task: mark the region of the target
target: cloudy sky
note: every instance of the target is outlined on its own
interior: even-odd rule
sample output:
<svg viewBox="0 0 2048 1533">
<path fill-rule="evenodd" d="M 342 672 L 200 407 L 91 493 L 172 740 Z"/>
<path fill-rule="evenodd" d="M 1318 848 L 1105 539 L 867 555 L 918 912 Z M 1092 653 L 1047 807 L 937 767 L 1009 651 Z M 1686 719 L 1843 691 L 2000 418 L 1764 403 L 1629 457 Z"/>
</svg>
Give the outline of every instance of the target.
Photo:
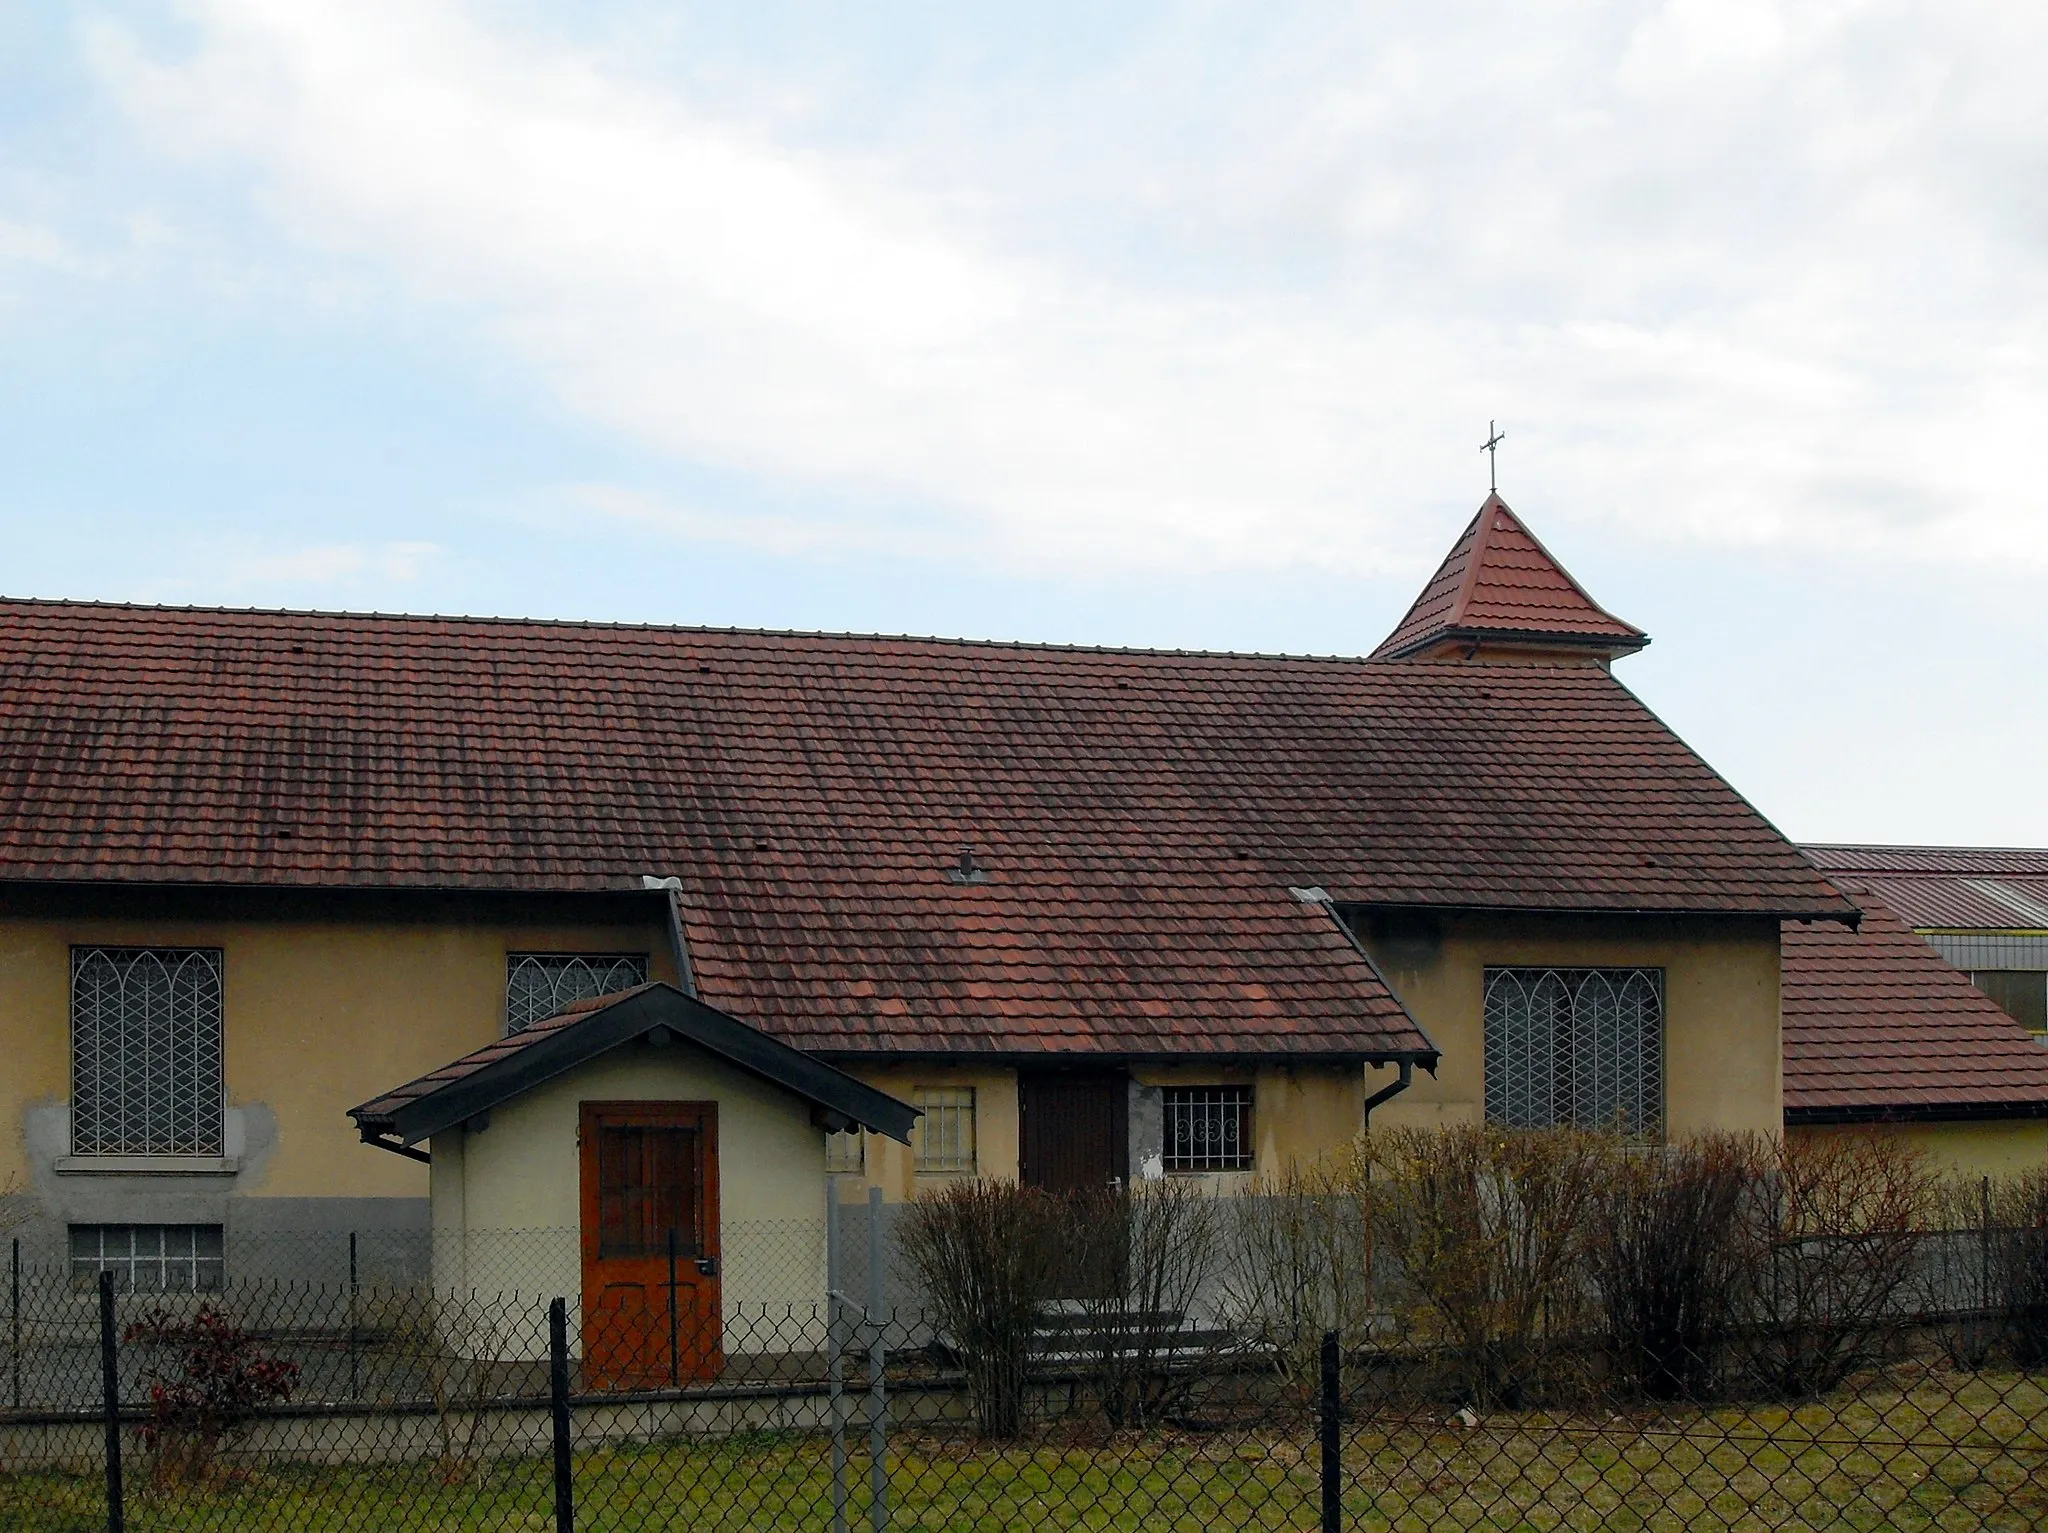
<svg viewBox="0 0 2048 1533">
<path fill-rule="evenodd" d="M 1795 837 L 2048 843 L 2048 513 L 2035 471 L 2048 418 L 2048 8 L 2012 2 L 1159 3 L 585 4 L 234 0 L 139 6 L 0 0 L 0 585 L 8 594 L 912 632 L 1183 647 L 1362 653 L 1382 637 L 1485 493 L 1485 425 L 1503 423 L 1502 491 L 1598 598 L 1657 638 L 1619 674 Z"/>
</svg>

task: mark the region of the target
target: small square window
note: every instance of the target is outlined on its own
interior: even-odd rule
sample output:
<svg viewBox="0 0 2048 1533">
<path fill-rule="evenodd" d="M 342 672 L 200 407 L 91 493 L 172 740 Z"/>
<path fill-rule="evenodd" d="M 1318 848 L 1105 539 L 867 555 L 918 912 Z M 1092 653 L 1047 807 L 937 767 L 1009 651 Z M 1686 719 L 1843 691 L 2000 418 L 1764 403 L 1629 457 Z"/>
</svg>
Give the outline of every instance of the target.
<svg viewBox="0 0 2048 1533">
<path fill-rule="evenodd" d="M 95 1286 L 101 1271 L 113 1272 L 117 1291 L 125 1293 L 193 1293 L 217 1291 L 224 1285 L 223 1227 L 215 1225 L 75 1225 L 70 1227 L 70 1256 L 73 1285 L 82 1290 Z"/>
<path fill-rule="evenodd" d="M 977 1168 L 976 1151 L 975 1094 L 973 1088 L 924 1090 L 915 1094 L 914 1103 L 922 1113 L 912 1131 L 916 1171 L 920 1173 L 974 1174 Z"/>
<path fill-rule="evenodd" d="M 1251 1170 L 1253 1163 L 1252 1113 L 1254 1089 L 1247 1085 L 1165 1087 L 1162 1092 L 1164 1139 L 1163 1166 L 1167 1172 L 1210 1172 Z"/>
<path fill-rule="evenodd" d="M 828 1174 L 856 1174 L 864 1171 L 864 1133 L 858 1127 L 844 1132 L 828 1133 L 826 1137 L 826 1167 Z"/>
</svg>

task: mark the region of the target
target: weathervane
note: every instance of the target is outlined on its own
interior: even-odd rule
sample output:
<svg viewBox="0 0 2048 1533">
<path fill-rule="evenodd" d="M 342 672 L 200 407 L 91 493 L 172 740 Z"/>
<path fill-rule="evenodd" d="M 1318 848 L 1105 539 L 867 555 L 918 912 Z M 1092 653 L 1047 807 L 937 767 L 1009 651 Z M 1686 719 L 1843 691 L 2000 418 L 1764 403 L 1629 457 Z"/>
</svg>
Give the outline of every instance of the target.
<svg viewBox="0 0 2048 1533">
<path fill-rule="evenodd" d="M 1497 493 L 1497 447 L 1504 438 L 1505 433 L 1497 429 L 1495 422 L 1489 420 L 1489 439 L 1480 449 L 1489 454 L 1489 484 L 1490 492 Z"/>
</svg>

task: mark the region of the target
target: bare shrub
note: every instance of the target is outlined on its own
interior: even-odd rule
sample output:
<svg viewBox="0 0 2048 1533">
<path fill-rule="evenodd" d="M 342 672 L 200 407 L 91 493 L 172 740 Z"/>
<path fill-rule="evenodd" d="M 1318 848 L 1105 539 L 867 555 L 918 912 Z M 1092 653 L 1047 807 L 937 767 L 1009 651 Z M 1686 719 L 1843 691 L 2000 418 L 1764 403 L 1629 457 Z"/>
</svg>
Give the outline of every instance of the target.
<svg viewBox="0 0 2048 1533">
<path fill-rule="evenodd" d="M 1223 1314 L 1237 1332 L 1273 1359 L 1282 1379 L 1292 1387 L 1310 1388 L 1318 1376 L 1321 1339 L 1328 1330 L 1360 1338 L 1370 1329 L 1374 1304 L 1370 1233 L 1371 1182 L 1362 1161 L 1293 1169 L 1268 1179 L 1232 1199 L 1219 1212 L 1228 1249 L 1218 1267 Z"/>
<path fill-rule="evenodd" d="M 1524 1131 L 1464 1127 L 1373 1136 L 1368 1166 L 1377 1187 L 1378 1225 L 1414 1296 L 1417 1337 L 1444 1347 L 1456 1391 L 1476 1404 L 1521 1405 L 1536 1393 L 1545 1371 L 1544 1340 L 1577 1331 L 1591 1295 L 1585 1274 L 1589 1235 L 1600 1187 L 1614 1165 L 1615 1143 L 1600 1136 L 1569 1130 Z"/>
<path fill-rule="evenodd" d="M 1914 1281 L 1915 1300 L 1923 1315 L 1936 1322 L 1935 1333 L 1949 1363 L 1970 1371 L 1987 1366 L 1996 1350 L 2002 1329 L 1991 1289 L 1991 1179 L 1978 1177 L 1943 1178 L 1934 1189 Z"/>
<path fill-rule="evenodd" d="M 1879 1357 L 1885 1336 L 1900 1316 L 1932 1205 L 1935 1184 L 1920 1153 L 1898 1137 L 1866 1133 L 1788 1137 L 1776 1148 L 1745 1208 L 1746 1366 L 1753 1383 L 1769 1396 L 1792 1399 L 1830 1390 Z"/>
<path fill-rule="evenodd" d="M 1700 1399 L 1713 1388 L 1718 1344 L 1740 1318 L 1743 1296 L 1744 1206 L 1760 1177 L 1770 1147 L 1750 1137 L 1708 1134 L 1661 1149 L 1617 1156 L 1600 1191 L 1588 1253 L 1591 1279 L 1599 1295 L 1611 1362 L 1619 1382 L 1653 1400 Z"/>
<path fill-rule="evenodd" d="M 1143 1425 L 1156 1419 L 1172 1398 L 1171 1366 L 1184 1320 L 1212 1272 L 1216 1226 L 1214 1202 L 1196 1183 L 1167 1180 L 1073 1194 L 1061 1201 L 1067 1235 L 1064 1242 L 1078 1276 L 1076 1306 L 1081 1323 L 1076 1338 L 1089 1352 L 1091 1384 L 1107 1420 L 1114 1426 Z"/>
<path fill-rule="evenodd" d="M 1986 1237 L 1984 1244 L 1988 1305 L 2000 1336 L 2014 1363 L 2032 1369 L 2048 1362 L 2048 1172 L 2036 1170 L 1991 1182 L 1985 1199 Z"/>
<path fill-rule="evenodd" d="M 1061 1238 L 1067 1222 L 1057 1201 L 1041 1191 L 1006 1181 L 975 1179 L 922 1194 L 909 1205 L 900 1229 L 901 1250 L 926 1294 L 938 1327 L 960 1355 L 978 1430 L 987 1438 L 1013 1438 L 1020 1429 L 1030 1350 L 1044 1308 L 1060 1285 L 1065 1270 Z"/>
</svg>

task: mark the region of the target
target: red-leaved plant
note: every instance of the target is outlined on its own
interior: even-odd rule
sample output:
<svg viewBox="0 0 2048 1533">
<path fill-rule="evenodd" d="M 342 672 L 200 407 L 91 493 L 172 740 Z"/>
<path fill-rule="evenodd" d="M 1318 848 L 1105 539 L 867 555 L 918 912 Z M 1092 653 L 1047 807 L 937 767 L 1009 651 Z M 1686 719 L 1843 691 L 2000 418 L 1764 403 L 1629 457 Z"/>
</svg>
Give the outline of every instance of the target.
<svg viewBox="0 0 2048 1533">
<path fill-rule="evenodd" d="M 254 1334 L 236 1325 L 215 1306 L 206 1303 L 192 1316 L 174 1316 L 159 1308 L 123 1330 L 125 1343 L 177 1349 L 176 1366 L 170 1371 L 150 1370 L 145 1376 L 149 1389 L 149 1414 L 141 1431 L 142 1443 L 151 1456 L 153 1478 L 159 1483 L 200 1482 L 211 1476 L 221 1450 L 245 1432 L 254 1413 L 263 1406 L 288 1400 L 300 1379 L 300 1365 L 262 1351 Z"/>
</svg>

